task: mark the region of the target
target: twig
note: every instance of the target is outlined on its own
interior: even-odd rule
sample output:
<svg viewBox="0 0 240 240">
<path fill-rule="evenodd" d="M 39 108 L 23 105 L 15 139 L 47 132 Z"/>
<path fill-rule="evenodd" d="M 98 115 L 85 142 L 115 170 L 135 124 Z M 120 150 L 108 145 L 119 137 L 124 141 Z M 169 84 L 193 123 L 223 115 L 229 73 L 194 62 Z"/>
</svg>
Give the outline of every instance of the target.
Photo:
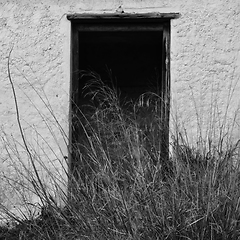
<svg viewBox="0 0 240 240">
<path fill-rule="evenodd" d="M 12 47 L 9 53 L 8 60 L 7 68 L 8 70 L 8 78 L 10 82 L 12 88 L 12 92 L 13 94 L 16 111 L 16 113 L 17 121 L 21 136 L 22 140 L 23 140 L 24 146 L 29 156 L 31 163 L 32 166 L 35 174 L 37 178 L 38 182 L 40 185 L 41 190 L 42 190 L 44 195 L 47 201 L 48 197 L 45 190 L 39 175 L 36 168 L 32 155 L 28 147 L 24 134 L 21 123 L 19 109 L 16 94 L 14 85 L 11 77 L 10 66 L 10 59 L 13 48 L 14 47 Z"/>
</svg>

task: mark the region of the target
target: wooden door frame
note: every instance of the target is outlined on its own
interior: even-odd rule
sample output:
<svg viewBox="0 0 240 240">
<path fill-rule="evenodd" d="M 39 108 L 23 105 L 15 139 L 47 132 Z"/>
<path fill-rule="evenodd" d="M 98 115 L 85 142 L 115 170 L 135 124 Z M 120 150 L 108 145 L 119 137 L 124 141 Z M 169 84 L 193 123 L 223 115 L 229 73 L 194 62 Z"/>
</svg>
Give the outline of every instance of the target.
<svg viewBox="0 0 240 240">
<path fill-rule="evenodd" d="M 78 89 L 79 73 L 79 32 L 84 31 L 158 31 L 163 31 L 162 47 L 162 86 L 161 97 L 163 101 L 161 112 L 161 119 L 163 119 L 163 127 L 164 131 L 163 135 L 164 143 L 162 150 L 162 157 L 168 159 L 169 141 L 169 126 L 170 104 L 170 59 L 171 19 L 178 18 L 180 14 L 176 13 L 156 13 L 134 14 L 125 14 L 127 13 L 120 14 L 114 13 L 112 14 L 71 14 L 67 15 L 67 19 L 71 21 L 71 73 L 70 96 L 70 129 L 69 144 L 70 148 L 69 151 L 69 173 L 70 175 L 74 164 L 72 157 L 72 146 L 74 137 L 74 124 L 72 116 L 75 110 L 79 105 L 79 99 L 80 89 Z"/>
</svg>

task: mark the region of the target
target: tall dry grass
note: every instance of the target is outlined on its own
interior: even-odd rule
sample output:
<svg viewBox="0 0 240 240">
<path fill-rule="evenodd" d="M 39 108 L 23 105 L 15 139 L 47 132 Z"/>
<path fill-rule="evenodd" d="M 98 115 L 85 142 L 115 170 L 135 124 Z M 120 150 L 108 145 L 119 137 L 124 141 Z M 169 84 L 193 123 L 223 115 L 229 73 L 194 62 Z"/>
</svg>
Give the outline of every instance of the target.
<svg viewBox="0 0 240 240">
<path fill-rule="evenodd" d="M 78 117 L 82 136 L 81 140 L 72 146 L 75 163 L 75 167 L 71 173 L 67 169 L 63 170 L 68 177 L 70 186 L 71 192 L 67 193 L 51 171 L 46 166 L 45 170 L 53 185 L 52 190 L 60 189 L 64 207 L 58 205 L 54 198 L 53 193 L 45 184 L 43 180 L 34 169 L 37 162 L 44 167 L 44 161 L 37 157 L 33 158 L 37 153 L 30 150 L 27 140 L 24 147 L 30 160 L 30 168 L 25 166 L 21 158 L 17 158 L 23 167 L 16 172 L 25 180 L 19 183 L 10 178 L 6 178 L 22 196 L 29 188 L 41 199 L 40 212 L 37 216 L 33 214 L 31 203 L 26 203 L 25 207 L 32 210 L 20 218 L 1 204 L 2 208 L 10 218 L 13 226 L 1 228 L 2 239 L 44 239 L 174 239 L 238 239 L 240 235 L 239 182 L 238 143 L 223 145 L 214 145 L 210 138 L 205 139 L 203 144 L 195 146 L 189 143 L 187 135 L 177 127 L 172 133 L 172 150 L 168 164 L 169 173 L 164 178 L 161 170 L 164 164 L 161 154 L 159 139 L 161 131 L 161 122 L 159 118 L 158 96 L 154 93 L 146 93 L 135 101 L 121 102 L 117 91 L 104 84 L 100 77 L 92 74 L 92 78 L 85 87 L 85 92 L 93 102 L 89 114 L 85 114 L 79 109 Z M 5 145 L 8 150 L 10 160 L 16 148 L 6 140 Z M 223 142 L 225 138 L 221 135 L 217 142 Z M 152 108 L 151 104 L 152 100 L 156 105 Z"/>
</svg>

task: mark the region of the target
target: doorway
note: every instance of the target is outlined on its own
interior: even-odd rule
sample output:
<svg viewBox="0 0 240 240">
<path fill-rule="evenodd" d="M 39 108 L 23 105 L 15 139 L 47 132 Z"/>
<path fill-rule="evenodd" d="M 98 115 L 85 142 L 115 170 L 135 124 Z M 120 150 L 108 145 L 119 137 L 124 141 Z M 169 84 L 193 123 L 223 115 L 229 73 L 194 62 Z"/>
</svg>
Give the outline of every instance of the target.
<svg viewBox="0 0 240 240">
<path fill-rule="evenodd" d="M 160 165 L 162 176 L 167 173 L 169 134 L 170 81 L 170 21 L 171 17 L 160 18 L 147 15 L 139 16 L 126 15 L 122 18 L 113 14 L 114 15 L 91 15 L 93 16 L 80 15 L 68 16 L 72 26 L 72 33 L 71 60 L 72 64 L 71 101 L 70 108 L 71 114 L 70 137 L 70 158 L 69 171 L 74 175 L 76 179 L 85 177 L 94 166 L 85 161 L 78 160 L 84 158 L 86 148 L 81 142 L 85 141 L 86 133 L 86 117 L 90 111 L 89 107 L 92 103 L 95 109 L 99 106 L 86 92 L 86 86 L 93 75 L 87 73 L 92 73 L 96 74 L 104 85 L 110 89 L 116 90 L 120 101 L 120 106 L 124 102 L 132 102 L 134 106 L 138 106 L 137 115 L 137 123 L 143 131 L 142 137 L 146 140 L 146 151 L 151 158 L 152 150 L 155 154 L 153 165 Z M 157 126 L 158 132 L 154 126 L 153 113 L 158 119 Z M 157 146 L 154 150 L 153 145 L 148 135 L 151 135 Z M 115 153 L 118 149 L 115 145 L 114 149 Z M 147 93 L 151 93 L 151 97 L 147 96 Z M 92 136 L 87 134 L 87 138 Z M 84 176 L 80 176 L 82 171 Z"/>
</svg>

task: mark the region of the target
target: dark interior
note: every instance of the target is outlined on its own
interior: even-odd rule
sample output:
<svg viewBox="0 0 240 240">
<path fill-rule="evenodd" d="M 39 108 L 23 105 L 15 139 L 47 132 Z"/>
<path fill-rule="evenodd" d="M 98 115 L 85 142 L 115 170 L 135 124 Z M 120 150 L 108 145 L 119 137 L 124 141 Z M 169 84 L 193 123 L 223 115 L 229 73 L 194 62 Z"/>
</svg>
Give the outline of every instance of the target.
<svg viewBox="0 0 240 240">
<path fill-rule="evenodd" d="M 161 91 L 160 87 L 162 75 L 161 71 L 162 67 L 162 31 L 155 31 L 151 32 L 147 31 L 132 32 L 128 31 L 115 32 L 99 31 L 93 32 L 88 31 L 84 32 L 79 32 L 79 70 L 91 70 L 97 72 L 105 83 L 110 83 L 115 85 L 121 92 L 121 97 L 132 99 L 136 99 L 141 94 L 147 91 Z M 79 87 L 82 89 L 88 78 L 81 78 L 79 81 Z M 84 94 L 80 94 L 80 98 L 82 98 Z"/>
<path fill-rule="evenodd" d="M 161 28 L 153 26 L 149 22 L 145 23 L 133 21 L 128 21 L 120 24 L 113 20 L 110 23 L 98 21 L 94 18 L 93 26 L 90 20 L 75 26 L 73 33 L 72 44 L 72 96 L 73 100 L 72 109 L 72 137 L 71 142 L 73 146 L 73 151 L 71 163 L 71 168 L 76 180 L 79 174 L 88 175 L 88 170 L 89 163 L 83 162 L 86 149 L 85 144 L 88 143 L 88 137 L 91 131 L 86 133 L 85 123 L 88 127 L 96 110 L 92 105 L 103 107 L 103 110 L 111 104 L 107 101 L 102 101 L 102 99 L 90 102 L 83 89 L 89 77 L 85 75 L 82 77 L 82 71 L 93 71 L 100 75 L 102 80 L 110 86 L 114 86 L 119 90 L 120 94 L 121 105 L 123 112 L 132 115 L 132 110 L 134 110 L 134 116 L 145 136 L 150 136 L 145 138 L 147 148 L 151 153 L 152 149 L 151 141 L 151 136 L 156 143 L 156 151 L 161 153 L 161 158 L 168 159 L 168 152 L 169 94 L 169 86 L 170 76 L 169 67 L 170 26 L 166 25 Z M 155 97 L 143 99 L 137 105 L 125 103 L 125 100 L 136 100 L 143 93 L 148 91 L 155 92 L 162 98 Z M 155 113 L 159 114 L 159 118 L 154 122 Z M 105 116 L 110 120 L 111 116 L 111 112 Z M 116 138 L 118 133 L 116 127 Z"/>
</svg>

